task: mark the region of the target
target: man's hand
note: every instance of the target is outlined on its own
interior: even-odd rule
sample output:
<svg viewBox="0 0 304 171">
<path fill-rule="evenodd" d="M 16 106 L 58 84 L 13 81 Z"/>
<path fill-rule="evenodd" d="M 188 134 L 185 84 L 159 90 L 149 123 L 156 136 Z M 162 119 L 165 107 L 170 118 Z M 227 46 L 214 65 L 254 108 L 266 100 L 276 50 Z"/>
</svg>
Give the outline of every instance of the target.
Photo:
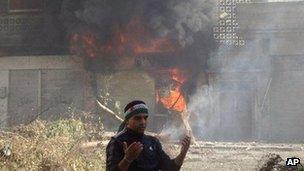
<svg viewBox="0 0 304 171">
<path fill-rule="evenodd" d="M 131 162 L 137 158 L 142 151 L 143 149 L 143 144 L 142 144 L 139 142 L 134 142 L 128 147 L 126 142 L 123 142 L 123 146 L 125 155 L 124 158 L 129 162 Z"/>
<path fill-rule="evenodd" d="M 129 166 L 130 166 L 131 162 L 137 158 L 142 151 L 143 149 L 143 144 L 142 144 L 139 142 L 134 142 L 130 145 L 128 147 L 126 142 L 123 142 L 124 158 L 119 162 L 118 167 L 120 171 L 127 171 Z"/>
<path fill-rule="evenodd" d="M 181 145 L 182 145 L 181 149 L 181 153 L 184 154 L 186 154 L 190 146 L 191 142 L 191 138 L 188 136 L 187 136 L 181 140 Z"/>
<path fill-rule="evenodd" d="M 176 165 L 181 166 L 183 163 L 185 157 L 190 146 L 191 140 L 192 139 L 188 136 L 187 136 L 181 140 L 181 145 L 182 145 L 180 153 L 174 160 L 176 164 Z"/>
</svg>

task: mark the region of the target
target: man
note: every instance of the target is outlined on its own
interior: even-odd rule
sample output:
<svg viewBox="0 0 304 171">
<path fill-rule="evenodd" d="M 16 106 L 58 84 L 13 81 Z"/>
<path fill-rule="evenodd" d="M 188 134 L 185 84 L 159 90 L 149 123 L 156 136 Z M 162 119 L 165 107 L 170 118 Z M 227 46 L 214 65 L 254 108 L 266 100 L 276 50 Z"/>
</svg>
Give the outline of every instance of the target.
<svg viewBox="0 0 304 171">
<path fill-rule="evenodd" d="M 190 145 L 190 137 L 185 137 L 181 142 L 182 146 L 179 155 L 175 159 L 171 159 L 162 149 L 161 145 L 157 138 L 150 136 L 144 134 L 146 128 L 148 115 L 148 109 L 143 101 L 132 101 L 125 107 L 124 111 L 125 119 L 120 128 L 118 134 L 111 138 L 106 150 L 107 154 L 106 165 L 106 171 L 156 171 L 160 170 L 165 171 L 175 171 L 179 170 L 183 162 Z"/>
</svg>

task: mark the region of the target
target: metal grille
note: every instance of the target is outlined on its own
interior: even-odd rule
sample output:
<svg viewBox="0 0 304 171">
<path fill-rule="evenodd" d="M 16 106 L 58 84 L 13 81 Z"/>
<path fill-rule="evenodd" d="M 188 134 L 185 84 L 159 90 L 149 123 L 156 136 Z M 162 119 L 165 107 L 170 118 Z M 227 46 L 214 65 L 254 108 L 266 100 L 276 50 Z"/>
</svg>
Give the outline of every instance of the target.
<svg viewBox="0 0 304 171">
<path fill-rule="evenodd" d="M 239 3 L 250 3 L 253 1 L 251 0 L 219 0 L 218 9 L 218 22 L 213 31 L 214 33 L 214 37 L 216 41 L 222 44 L 230 45 L 241 46 L 245 45 L 245 42 L 243 38 L 239 36 L 236 32 L 239 27 L 238 23 L 236 21 L 237 16 L 236 11 L 236 4 Z"/>
</svg>

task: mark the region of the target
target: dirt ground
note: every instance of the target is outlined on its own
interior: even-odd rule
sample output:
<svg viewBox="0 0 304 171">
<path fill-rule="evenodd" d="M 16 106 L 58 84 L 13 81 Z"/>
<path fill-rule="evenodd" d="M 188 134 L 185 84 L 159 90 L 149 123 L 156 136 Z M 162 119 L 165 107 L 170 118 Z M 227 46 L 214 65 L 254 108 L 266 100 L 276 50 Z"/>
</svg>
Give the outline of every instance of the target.
<svg viewBox="0 0 304 171">
<path fill-rule="evenodd" d="M 279 155 L 283 160 L 283 165 L 287 158 L 293 157 L 297 157 L 304 161 L 304 144 L 272 144 L 249 142 L 230 143 L 228 142 L 198 142 L 197 144 L 190 147 L 189 152 L 186 158 L 183 166 L 181 170 L 186 171 L 205 171 L 203 170 L 218 171 L 222 170 L 225 171 L 235 171 L 239 170 L 242 171 L 259 170 L 259 166 L 263 163 L 261 159 L 264 156 L 270 153 Z M 178 153 L 179 149 L 178 145 L 166 144 L 165 143 L 164 148 L 172 157 Z"/>
<path fill-rule="evenodd" d="M 265 156 L 269 154 L 275 154 L 280 156 L 284 160 L 280 163 L 284 165 L 287 158 L 296 157 L 301 159 L 301 163 L 304 164 L 304 144 L 273 144 L 269 143 L 247 142 L 206 142 L 198 141 L 197 143 L 190 146 L 189 151 L 187 155 L 181 170 L 184 171 L 254 171 L 259 170 L 260 166 L 265 163 Z M 162 142 L 163 148 L 171 158 L 175 157 L 178 153 L 180 149 L 180 144 L 175 144 Z M 107 141 L 106 141 L 101 144 L 107 145 Z M 109 137 L 114 133 L 112 133 L 106 136 Z"/>
</svg>

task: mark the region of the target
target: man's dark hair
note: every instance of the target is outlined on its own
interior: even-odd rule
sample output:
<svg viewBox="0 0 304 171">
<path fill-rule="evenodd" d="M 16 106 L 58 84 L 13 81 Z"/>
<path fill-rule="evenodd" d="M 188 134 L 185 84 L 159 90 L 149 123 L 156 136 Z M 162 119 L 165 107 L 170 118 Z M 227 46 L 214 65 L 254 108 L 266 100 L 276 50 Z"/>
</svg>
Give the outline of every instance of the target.
<svg viewBox="0 0 304 171">
<path fill-rule="evenodd" d="M 145 104 L 146 106 L 146 103 L 140 100 L 135 100 L 127 104 L 125 108 L 124 107 L 124 112 L 125 112 L 130 108 L 135 105 L 140 104 Z"/>
</svg>

